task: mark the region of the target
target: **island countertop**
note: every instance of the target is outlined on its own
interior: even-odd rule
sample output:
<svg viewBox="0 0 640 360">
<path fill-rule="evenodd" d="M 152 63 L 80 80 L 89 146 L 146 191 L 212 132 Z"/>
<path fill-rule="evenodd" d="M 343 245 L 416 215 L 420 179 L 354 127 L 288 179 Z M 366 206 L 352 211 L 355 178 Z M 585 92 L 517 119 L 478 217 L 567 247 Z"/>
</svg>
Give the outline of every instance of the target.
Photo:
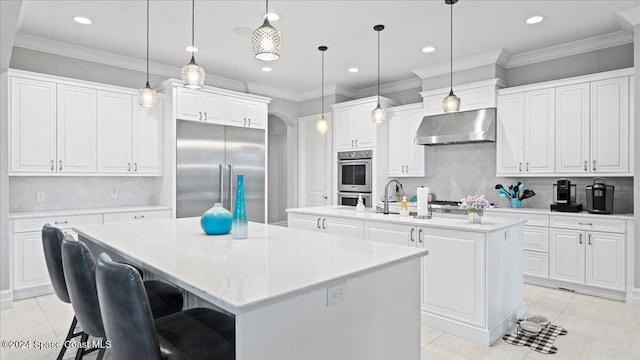
<svg viewBox="0 0 640 360">
<path fill-rule="evenodd" d="M 436 212 L 431 219 L 418 219 L 411 216 L 402 216 L 395 214 L 386 214 L 378 213 L 370 209 L 364 212 L 356 212 L 354 206 L 339 206 L 331 205 L 324 206 L 287 209 L 287 213 L 337 217 L 348 219 L 373 221 L 424 227 L 428 227 L 445 229 L 487 233 L 499 231 L 512 226 L 526 223 L 526 220 L 518 220 L 510 218 L 492 217 L 483 216 L 481 224 L 473 224 L 469 223 L 466 216 L 449 217 L 439 216 Z"/>
<path fill-rule="evenodd" d="M 427 250 L 376 242 L 364 241 L 338 236 L 249 222 L 249 238 L 244 240 L 232 240 L 231 235 L 207 236 L 202 232 L 198 218 L 186 218 L 100 225 L 79 226 L 73 229 L 83 238 L 119 255 L 134 264 L 139 265 L 233 314 L 237 314 L 358 276 L 427 255 Z"/>
</svg>

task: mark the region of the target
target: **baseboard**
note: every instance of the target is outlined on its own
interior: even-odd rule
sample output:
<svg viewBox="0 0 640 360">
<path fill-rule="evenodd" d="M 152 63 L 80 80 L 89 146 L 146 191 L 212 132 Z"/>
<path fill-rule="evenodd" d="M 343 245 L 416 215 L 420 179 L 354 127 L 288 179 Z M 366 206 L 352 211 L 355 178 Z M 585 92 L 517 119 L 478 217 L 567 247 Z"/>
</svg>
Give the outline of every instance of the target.
<svg viewBox="0 0 640 360">
<path fill-rule="evenodd" d="M 16 300 L 34 297 L 45 295 L 53 293 L 53 288 L 51 284 L 44 285 L 40 285 L 22 289 L 14 289 L 13 294 L 13 299 Z"/>
<path fill-rule="evenodd" d="M 524 283 L 559 289 L 560 288 L 572 290 L 577 293 L 594 296 L 625 302 L 626 300 L 626 296 L 625 292 L 598 288 L 584 285 L 570 283 L 562 281 L 535 277 L 524 275 Z"/>
<path fill-rule="evenodd" d="M 631 290 L 631 294 L 629 303 L 634 306 L 639 307 L 640 307 L 640 288 L 634 288 Z"/>
<path fill-rule="evenodd" d="M 0 309 L 5 309 L 10 308 L 12 307 L 13 299 L 13 292 L 9 289 L 5 289 L 7 290 L 0 290 Z"/>
</svg>

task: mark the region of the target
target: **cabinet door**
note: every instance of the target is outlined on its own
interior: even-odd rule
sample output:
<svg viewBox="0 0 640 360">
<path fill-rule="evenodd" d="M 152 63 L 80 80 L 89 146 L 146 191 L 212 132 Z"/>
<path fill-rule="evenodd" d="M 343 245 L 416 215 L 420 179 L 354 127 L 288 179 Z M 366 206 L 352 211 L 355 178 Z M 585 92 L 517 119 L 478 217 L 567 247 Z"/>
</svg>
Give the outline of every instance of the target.
<svg viewBox="0 0 640 360">
<path fill-rule="evenodd" d="M 629 90 L 628 77 L 599 81 L 591 83 L 591 172 L 628 172 L 629 134 Z"/>
<path fill-rule="evenodd" d="M 549 278 L 549 254 L 545 253 L 530 251 L 523 251 L 523 274 L 525 275 L 545 278 Z"/>
<path fill-rule="evenodd" d="M 367 222 L 365 225 L 365 232 L 364 239 L 374 241 L 384 242 L 398 245 L 411 246 L 415 247 L 417 239 L 417 231 L 413 226 L 387 223 Z"/>
<path fill-rule="evenodd" d="M 248 121 L 247 125 L 253 128 L 264 129 L 266 128 L 268 114 L 267 105 L 263 103 L 255 102 L 248 101 L 246 104 L 247 120 Z"/>
<path fill-rule="evenodd" d="M 389 114 L 387 123 L 388 129 L 388 176 L 406 176 L 405 169 L 408 162 L 407 153 L 407 111 L 397 111 Z"/>
<path fill-rule="evenodd" d="M 98 91 L 98 171 L 110 173 L 127 173 L 133 171 L 132 156 L 132 102 L 132 95 L 102 91 Z"/>
<path fill-rule="evenodd" d="M 335 110 L 335 120 L 333 126 L 334 126 L 335 146 L 336 150 L 352 149 L 354 146 L 354 138 L 352 135 L 352 127 L 354 115 L 354 108 L 344 108 Z"/>
<path fill-rule="evenodd" d="M 523 248 L 526 250 L 545 252 L 549 252 L 549 228 L 544 227 L 524 226 Z"/>
<path fill-rule="evenodd" d="M 141 107 L 134 102 L 133 107 L 134 111 L 132 130 L 132 155 L 133 165 L 132 172 L 144 174 L 161 174 L 163 167 L 163 139 L 164 135 L 163 128 L 163 101 L 159 98 L 156 106 L 152 108 Z"/>
<path fill-rule="evenodd" d="M 224 96 L 215 94 L 203 93 L 204 100 L 203 119 L 204 121 L 219 124 L 226 124 L 225 116 L 226 112 L 226 99 Z"/>
<path fill-rule="evenodd" d="M 58 172 L 96 172 L 96 90 L 73 86 L 57 85 L 57 162 L 56 166 Z"/>
<path fill-rule="evenodd" d="M 288 215 L 288 227 L 297 229 L 313 231 L 320 232 L 322 231 L 321 224 L 323 216 L 315 215 L 289 214 Z"/>
<path fill-rule="evenodd" d="M 29 232 L 27 233 L 19 233 L 13 235 L 14 247 L 14 256 L 15 262 L 14 267 L 15 271 L 14 276 L 14 290 L 18 290 L 41 285 L 46 285 L 50 283 L 43 250 L 41 232 Z"/>
<path fill-rule="evenodd" d="M 590 168 L 589 163 L 589 157 L 590 127 L 589 122 L 590 116 L 589 103 L 590 95 L 589 84 L 582 84 L 560 87 L 556 88 L 556 173 L 573 173 L 588 172 Z"/>
<path fill-rule="evenodd" d="M 555 170 L 555 88 L 529 92 L 525 93 L 524 150 L 524 158 L 525 162 L 524 169 L 526 173 L 553 173 Z"/>
<path fill-rule="evenodd" d="M 580 284 L 584 284 L 585 274 L 585 233 L 581 231 L 557 229 L 550 229 L 550 248 L 549 252 L 550 260 L 550 278 Z"/>
<path fill-rule="evenodd" d="M 330 234 L 351 237 L 359 239 L 363 239 L 364 223 L 363 221 L 338 218 L 324 217 L 322 221 L 321 225 L 326 232 Z"/>
<path fill-rule="evenodd" d="M 241 99 L 227 98 L 226 103 L 226 120 L 228 125 L 237 126 L 246 126 L 247 122 L 245 112 L 245 101 Z"/>
<path fill-rule="evenodd" d="M 371 104 L 356 106 L 355 113 L 355 119 L 353 128 L 353 136 L 356 141 L 355 144 L 357 148 L 370 147 L 375 147 L 377 143 L 377 128 L 379 125 L 372 122 L 371 117 L 371 112 L 375 109 L 375 105 Z"/>
<path fill-rule="evenodd" d="M 418 110 L 412 110 L 407 113 L 406 126 L 406 137 L 405 135 L 407 149 L 408 161 L 405 171 L 408 174 L 413 177 L 418 176 L 426 176 L 425 161 L 425 156 L 426 146 L 416 144 L 416 134 L 423 118 L 423 109 Z"/>
<path fill-rule="evenodd" d="M 56 84 L 52 83 L 15 78 L 11 78 L 10 109 L 10 172 L 37 172 L 48 173 L 55 172 L 56 150 Z"/>
<path fill-rule="evenodd" d="M 524 94 L 513 94 L 498 97 L 497 120 L 497 141 L 496 145 L 497 171 L 498 174 L 517 174 L 522 173 L 523 169 L 524 108 Z"/>
<path fill-rule="evenodd" d="M 201 92 L 178 87 L 176 90 L 176 115 L 177 119 L 196 121 L 200 121 L 203 120 L 202 110 L 200 105 L 201 99 Z"/>
<path fill-rule="evenodd" d="M 629 79 L 629 91 L 630 95 L 629 99 L 629 124 L 630 122 L 629 131 L 629 173 L 634 173 L 634 165 L 635 139 L 635 80 L 635 76 L 631 76 Z"/>
<path fill-rule="evenodd" d="M 586 284 L 593 286 L 615 290 L 625 291 L 625 247 L 626 243 L 624 234 L 616 234 L 592 232 L 587 232 L 586 261 Z"/>
</svg>

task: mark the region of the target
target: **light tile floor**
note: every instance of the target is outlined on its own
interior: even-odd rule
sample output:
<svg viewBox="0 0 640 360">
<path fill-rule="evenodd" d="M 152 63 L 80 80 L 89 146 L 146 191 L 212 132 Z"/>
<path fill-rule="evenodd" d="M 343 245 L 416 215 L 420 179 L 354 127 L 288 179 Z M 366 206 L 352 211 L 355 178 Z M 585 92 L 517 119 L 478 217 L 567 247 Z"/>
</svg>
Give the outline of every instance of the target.
<svg viewBox="0 0 640 360">
<path fill-rule="evenodd" d="M 510 345 L 500 339 L 490 347 L 481 345 L 423 326 L 421 334 L 421 359 L 489 359 L 493 360 L 510 359 L 595 359 L 599 360 L 618 359 L 640 359 L 640 309 L 620 302 L 530 285 L 525 285 L 525 296 L 528 312 L 546 316 L 555 324 L 568 329 L 568 335 L 556 338 L 555 344 L 560 351 L 554 355 L 546 355 L 538 353 L 527 348 Z M 1 340 L 32 340 L 33 345 L 36 341 L 47 342 L 63 340 L 73 315 L 70 305 L 62 303 L 53 294 L 35 298 L 15 301 L 12 308 L 0 311 L 0 336 Z M 0 359 L 55 359 L 59 349 L 9 349 L 2 347 L 0 351 Z M 75 350 L 69 350 L 64 359 L 73 359 Z M 84 358 L 95 359 L 95 353 Z"/>
</svg>

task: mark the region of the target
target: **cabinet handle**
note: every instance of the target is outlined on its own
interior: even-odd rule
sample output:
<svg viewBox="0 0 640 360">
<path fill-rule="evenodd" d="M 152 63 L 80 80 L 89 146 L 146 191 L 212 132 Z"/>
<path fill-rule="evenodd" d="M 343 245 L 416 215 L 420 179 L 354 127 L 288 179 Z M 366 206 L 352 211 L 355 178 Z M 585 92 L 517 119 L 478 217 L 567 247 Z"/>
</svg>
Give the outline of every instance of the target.
<svg viewBox="0 0 640 360">
<path fill-rule="evenodd" d="M 593 171 L 596 171 L 596 160 L 593 160 Z"/>
<path fill-rule="evenodd" d="M 55 221 L 54 224 L 57 225 L 64 224 L 68 224 L 68 221 Z"/>
<path fill-rule="evenodd" d="M 354 146 L 354 140 L 352 140 L 351 143 L 352 149 Z"/>
<path fill-rule="evenodd" d="M 587 226 L 591 226 L 594 224 L 590 223 L 584 222 L 579 222 L 579 225 Z"/>
<path fill-rule="evenodd" d="M 407 164 L 406 166 L 405 170 L 406 168 L 406 173 L 408 174 L 409 173 L 409 169 Z"/>
<path fill-rule="evenodd" d="M 130 162 L 126 163 L 128 164 L 127 167 L 128 165 L 127 171 L 130 172 L 131 170 L 131 163 Z"/>
<path fill-rule="evenodd" d="M 245 118 L 243 118 L 243 126 L 246 126 L 247 119 Z"/>
<path fill-rule="evenodd" d="M 52 159 L 50 162 L 51 166 L 50 170 L 53 171 L 54 171 L 54 162 Z"/>
<path fill-rule="evenodd" d="M 522 162 L 520 162 L 519 165 L 519 172 L 522 172 Z"/>
<path fill-rule="evenodd" d="M 317 221 L 317 228 L 320 229 L 321 228 L 320 223 L 321 218 L 318 218 Z"/>
<path fill-rule="evenodd" d="M 402 169 L 402 173 L 405 173 L 405 167 L 403 164 Z"/>
<path fill-rule="evenodd" d="M 199 120 L 202 120 L 202 112 L 199 112 Z"/>
<path fill-rule="evenodd" d="M 585 172 L 588 171 L 588 161 L 585 161 L 584 164 L 584 170 Z"/>
<path fill-rule="evenodd" d="M 355 146 L 357 149 L 358 145 L 358 141 L 356 138 L 355 142 Z"/>
<path fill-rule="evenodd" d="M 591 240 L 592 234 L 588 234 L 588 245 L 592 245 Z"/>
<path fill-rule="evenodd" d="M 248 118 L 248 126 L 251 126 L 251 120 L 252 119 Z"/>
<path fill-rule="evenodd" d="M 135 218 L 133 219 L 144 219 L 145 216 L 143 215 L 138 215 L 140 216 L 137 215 L 133 217 Z"/>
<path fill-rule="evenodd" d="M 414 234 L 415 228 L 412 228 L 410 232 L 410 241 L 412 242 L 416 241 L 414 239 Z"/>
<path fill-rule="evenodd" d="M 581 232 L 579 235 L 579 244 L 583 244 L 582 240 L 583 236 L 583 235 Z"/>
<path fill-rule="evenodd" d="M 529 162 L 526 162 L 526 172 L 529 172 Z"/>
<path fill-rule="evenodd" d="M 326 219 L 325 217 L 322 221 L 322 228 L 326 230 Z"/>
<path fill-rule="evenodd" d="M 62 160 L 60 160 L 59 163 L 59 171 L 62 171 Z"/>
<path fill-rule="evenodd" d="M 137 162 L 135 162 L 134 165 L 134 172 L 137 172 L 138 168 L 137 166 Z"/>
<path fill-rule="evenodd" d="M 423 236 L 422 238 L 423 230 L 421 229 L 419 229 L 418 234 L 418 241 L 421 243 L 423 243 Z"/>
<path fill-rule="evenodd" d="M 207 121 L 208 117 L 207 112 L 204 112 L 204 121 Z"/>
</svg>

